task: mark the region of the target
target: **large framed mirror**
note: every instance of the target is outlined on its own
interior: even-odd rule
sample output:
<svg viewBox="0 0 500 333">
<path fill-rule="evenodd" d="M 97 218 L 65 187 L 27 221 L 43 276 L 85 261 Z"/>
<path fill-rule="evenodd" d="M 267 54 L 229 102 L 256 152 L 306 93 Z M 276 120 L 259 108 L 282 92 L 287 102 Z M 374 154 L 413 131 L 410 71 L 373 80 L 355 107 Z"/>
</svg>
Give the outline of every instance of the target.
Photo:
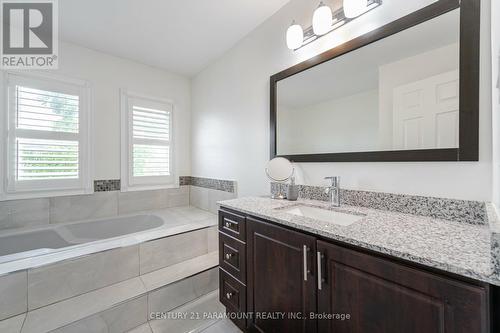
<svg viewBox="0 0 500 333">
<path fill-rule="evenodd" d="M 271 158 L 280 156 L 296 162 L 431 161 L 477 161 L 479 141 L 479 62 L 480 0 L 439 0 L 430 5 L 297 65 L 271 76 L 271 136 Z"/>
</svg>

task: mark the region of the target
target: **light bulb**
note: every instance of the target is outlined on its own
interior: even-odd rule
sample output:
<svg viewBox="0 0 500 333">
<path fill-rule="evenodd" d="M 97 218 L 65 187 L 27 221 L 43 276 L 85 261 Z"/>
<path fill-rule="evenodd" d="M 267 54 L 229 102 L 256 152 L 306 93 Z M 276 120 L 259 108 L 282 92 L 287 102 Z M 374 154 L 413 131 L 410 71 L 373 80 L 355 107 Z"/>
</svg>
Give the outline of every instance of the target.
<svg viewBox="0 0 500 333">
<path fill-rule="evenodd" d="M 315 11 L 313 15 L 313 33 L 319 36 L 328 33 L 331 29 L 333 21 L 332 10 L 321 1 L 319 5 Z"/>
<path fill-rule="evenodd" d="M 346 18 L 354 18 L 362 14 L 366 11 L 367 4 L 367 0 L 345 0 L 343 1 L 343 5 L 344 13 Z"/>
<path fill-rule="evenodd" d="M 287 47 L 292 50 L 298 49 L 298 48 L 302 46 L 304 37 L 303 30 L 301 26 L 297 24 L 296 24 L 294 20 L 288 29 L 286 35 L 286 39 Z"/>
</svg>

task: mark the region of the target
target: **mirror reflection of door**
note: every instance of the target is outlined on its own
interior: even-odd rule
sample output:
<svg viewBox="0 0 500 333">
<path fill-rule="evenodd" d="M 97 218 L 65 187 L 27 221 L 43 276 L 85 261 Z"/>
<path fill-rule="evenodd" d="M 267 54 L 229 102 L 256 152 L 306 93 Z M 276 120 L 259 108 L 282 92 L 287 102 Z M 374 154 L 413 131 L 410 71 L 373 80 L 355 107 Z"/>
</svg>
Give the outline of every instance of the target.
<svg viewBox="0 0 500 333">
<path fill-rule="evenodd" d="M 407 29 L 283 79 L 277 83 L 276 100 L 276 150 L 278 155 L 320 154 L 404 150 L 420 150 L 450 148 L 458 148 L 459 126 L 460 9 L 456 9 Z"/>
<path fill-rule="evenodd" d="M 452 148 L 458 147 L 459 131 L 459 71 L 451 71 L 394 88 L 393 100 L 394 104 L 393 109 L 393 148 L 397 150 L 407 149 Z"/>
</svg>

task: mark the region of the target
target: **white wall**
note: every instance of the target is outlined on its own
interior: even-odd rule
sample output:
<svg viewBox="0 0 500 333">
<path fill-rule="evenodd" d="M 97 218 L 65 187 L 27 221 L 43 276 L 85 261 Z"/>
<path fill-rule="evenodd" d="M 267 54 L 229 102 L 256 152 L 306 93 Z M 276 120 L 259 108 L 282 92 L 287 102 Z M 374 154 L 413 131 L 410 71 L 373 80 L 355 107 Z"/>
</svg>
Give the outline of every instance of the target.
<svg viewBox="0 0 500 333">
<path fill-rule="evenodd" d="M 192 175 L 199 176 L 232 179 L 238 181 L 239 196 L 268 193 L 269 184 L 264 172 L 265 163 L 269 158 L 269 76 L 365 32 L 411 12 L 434 1 L 428 0 L 409 1 L 385 0 L 382 7 L 373 12 L 296 52 L 286 49 L 284 35 L 293 18 L 305 26 L 309 26 L 316 3 L 300 0 L 293 0 L 242 40 L 222 57 L 194 78 L 192 85 Z M 323 176 L 338 175 L 342 177 L 342 185 L 347 188 L 481 200 L 491 200 L 492 194 L 491 111 L 490 0 L 482 0 L 481 87 L 480 121 L 481 125 L 480 162 L 455 163 L 304 163 L 299 166 L 303 170 L 305 184 L 323 184 Z"/>
<path fill-rule="evenodd" d="M 492 111 L 493 139 L 493 200 L 497 207 L 500 207 L 500 0 L 492 0 L 491 17 L 492 65 L 492 101 L 493 109 Z"/>
<path fill-rule="evenodd" d="M 190 175 L 190 79 L 163 70 L 109 55 L 68 43 L 60 43 L 59 68 L 54 74 L 87 80 L 92 86 L 94 118 L 94 156 L 95 166 L 94 179 L 120 179 L 120 173 L 120 88 L 126 88 L 132 91 L 151 96 L 174 100 L 174 112 L 175 140 L 177 153 L 175 166 L 178 175 Z"/>
<path fill-rule="evenodd" d="M 377 150 L 378 134 L 378 90 L 371 90 L 299 108 L 285 108 L 281 105 L 278 106 L 277 151 L 279 155 L 289 155 L 315 153 L 364 151 Z"/>
</svg>

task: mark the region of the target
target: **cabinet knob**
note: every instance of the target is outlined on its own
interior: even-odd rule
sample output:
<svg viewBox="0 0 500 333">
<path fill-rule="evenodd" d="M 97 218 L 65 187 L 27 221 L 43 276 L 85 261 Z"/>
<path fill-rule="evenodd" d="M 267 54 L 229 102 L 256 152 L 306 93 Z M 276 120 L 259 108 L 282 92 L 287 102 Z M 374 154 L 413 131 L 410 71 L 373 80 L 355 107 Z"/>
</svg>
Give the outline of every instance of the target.
<svg viewBox="0 0 500 333">
<path fill-rule="evenodd" d="M 230 259 L 235 255 L 233 253 L 227 253 L 226 252 L 225 257 L 228 261 Z"/>
<path fill-rule="evenodd" d="M 233 293 L 229 292 L 227 294 L 226 292 L 226 297 L 227 299 L 231 299 L 233 295 Z"/>
<path fill-rule="evenodd" d="M 228 222 L 225 222 L 225 226 L 226 228 L 230 228 L 231 226 L 232 225 Z"/>
</svg>

